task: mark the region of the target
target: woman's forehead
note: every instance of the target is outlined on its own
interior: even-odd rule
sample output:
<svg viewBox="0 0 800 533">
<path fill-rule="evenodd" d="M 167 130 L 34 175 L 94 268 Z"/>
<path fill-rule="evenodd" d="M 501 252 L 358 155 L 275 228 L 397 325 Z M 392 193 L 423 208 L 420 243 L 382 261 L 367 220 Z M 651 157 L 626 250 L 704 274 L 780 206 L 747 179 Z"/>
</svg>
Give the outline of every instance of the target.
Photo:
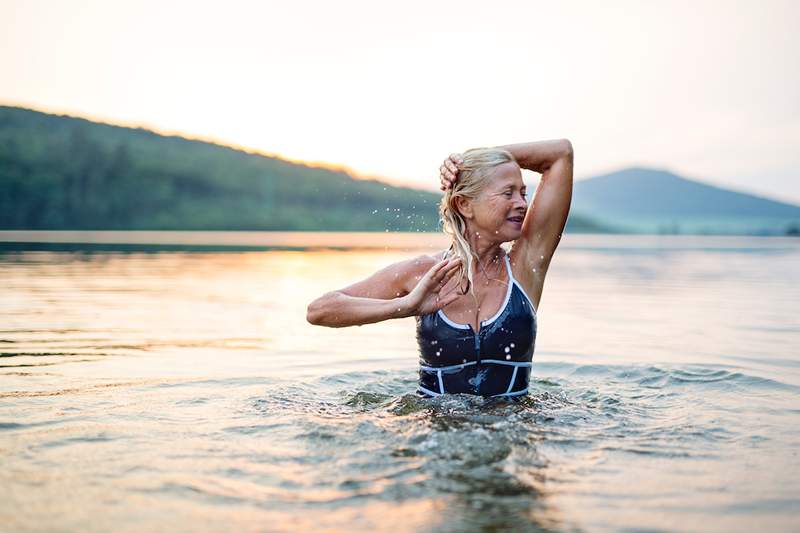
<svg viewBox="0 0 800 533">
<path fill-rule="evenodd" d="M 510 184 L 516 184 L 523 187 L 524 185 L 520 168 L 518 164 L 514 162 L 508 162 L 497 166 L 494 170 L 491 181 L 493 186 L 498 187 L 506 186 Z"/>
</svg>

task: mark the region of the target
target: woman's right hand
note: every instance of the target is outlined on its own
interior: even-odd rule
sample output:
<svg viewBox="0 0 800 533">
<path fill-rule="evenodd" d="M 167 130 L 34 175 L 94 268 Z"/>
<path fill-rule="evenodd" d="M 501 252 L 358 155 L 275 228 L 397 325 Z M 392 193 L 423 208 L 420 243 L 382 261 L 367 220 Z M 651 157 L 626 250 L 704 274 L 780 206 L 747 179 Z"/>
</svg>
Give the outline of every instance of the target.
<svg viewBox="0 0 800 533">
<path fill-rule="evenodd" d="M 459 170 L 458 165 L 464 161 L 460 153 L 453 153 L 446 159 L 440 167 L 440 189 L 445 191 L 451 187 L 454 186 L 457 179 Z"/>
<path fill-rule="evenodd" d="M 404 297 L 406 307 L 409 311 L 411 316 L 430 314 L 444 307 L 458 298 L 458 291 L 452 290 L 448 295 L 441 295 L 440 292 L 457 270 L 461 262 L 461 258 L 448 258 L 434 265 L 420 280 L 414 289 Z"/>
</svg>

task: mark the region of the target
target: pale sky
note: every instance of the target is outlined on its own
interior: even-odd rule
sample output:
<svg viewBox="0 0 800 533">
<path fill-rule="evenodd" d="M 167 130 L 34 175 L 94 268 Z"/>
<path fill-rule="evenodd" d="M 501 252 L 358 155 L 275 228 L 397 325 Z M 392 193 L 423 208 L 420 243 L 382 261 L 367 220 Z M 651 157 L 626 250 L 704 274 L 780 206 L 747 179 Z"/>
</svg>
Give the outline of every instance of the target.
<svg viewBox="0 0 800 533">
<path fill-rule="evenodd" d="M 0 102 L 220 142 L 291 159 L 342 165 L 361 175 L 438 191 L 438 166 L 449 153 L 469 148 L 565 137 L 574 143 L 577 180 L 635 164 L 667 169 L 691 179 L 800 204 L 800 1 L 464 1 L 226 1 L 112 0 L 86 1 L 0 0 Z"/>
</svg>

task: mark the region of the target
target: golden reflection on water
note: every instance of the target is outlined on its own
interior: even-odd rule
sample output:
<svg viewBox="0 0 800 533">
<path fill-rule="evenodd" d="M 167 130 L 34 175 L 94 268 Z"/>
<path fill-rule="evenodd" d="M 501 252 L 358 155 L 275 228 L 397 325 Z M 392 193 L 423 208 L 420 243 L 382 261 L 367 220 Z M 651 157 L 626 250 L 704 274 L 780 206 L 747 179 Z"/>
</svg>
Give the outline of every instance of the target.
<svg viewBox="0 0 800 533">
<path fill-rule="evenodd" d="M 306 305 L 322 293 L 349 285 L 394 262 L 440 248 L 224 252 L 11 253 L 0 256 L 3 324 L 0 328 L 0 422 L 11 424 L 0 431 L 6 461 L 0 484 L 9 491 L 0 510 L 13 530 L 45 525 L 80 530 L 95 522 L 99 528 L 136 529 L 132 516 L 151 526 L 226 530 L 365 529 L 405 531 L 517 527 L 523 515 L 531 529 L 688 527 L 700 522 L 718 531 L 762 523 L 786 530 L 793 481 L 796 398 L 790 387 L 800 385 L 797 262 L 797 245 L 783 240 L 773 251 L 745 240 L 738 251 L 727 241 L 672 241 L 671 247 L 637 246 L 604 238 L 565 240 L 551 265 L 541 302 L 534 365 L 536 401 L 522 424 L 495 430 L 505 416 L 483 411 L 472 421 L 459 403 L 426 413 L 397 403 L 414 390 L 417 359 L 413 317 L 339 330 L 312 326 L 305 321 Z M 730 512 L 738 504 L 752 505 L 752 511 Z"/>
</svg>

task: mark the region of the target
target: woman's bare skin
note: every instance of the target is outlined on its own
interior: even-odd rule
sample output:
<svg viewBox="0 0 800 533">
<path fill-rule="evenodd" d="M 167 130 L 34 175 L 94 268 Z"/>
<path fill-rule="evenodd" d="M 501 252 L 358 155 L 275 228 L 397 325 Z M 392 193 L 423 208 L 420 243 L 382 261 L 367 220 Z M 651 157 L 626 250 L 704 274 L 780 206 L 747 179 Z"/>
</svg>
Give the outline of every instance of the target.
<svg viewBox="0 0 800 533">
<path fill-rule="evenodd" d="M 458 206 L 467 224 L 466 238 L 477 257 L 473 271 L 474 295 L 466 289 L 466 276 L 461 282 L 460 291 L 457 286 L 460 261 L 441 261 L 442 255 L 422 255 L 387 266 L 365 279 L 344 288 L 326 293 L 309 304 L 306 318 L 312 324 L 333 327 L 345 327 L 431 313 L 440 309 L 454 322 L 468 324 L 478 333 L 481 322 L 495 315 L 504 301 L 508 282 L 500 243 L 513 242 L 509 257 L 513 274 L 538 310 L 547 271 L 562 234 L 570 208 L 573 178 L 573 149 L 569 140 L 561 139 L 500 146 L 512 153 L 518 163 L 505 163 L 495 168 L 493 178 L 478 198 L 472 201 L 461 198 Z M 440 168 L 441 189 L 447 189 L 457 180 L 459 154 L 451 154 Z M 542 177 L 530 209 L 525 198 L 526 188 L 522 179 L 520 167 L 541 173 Z M 523 217 L 521 225 L 508 220 L 516 215 Z"/>
</svg>

